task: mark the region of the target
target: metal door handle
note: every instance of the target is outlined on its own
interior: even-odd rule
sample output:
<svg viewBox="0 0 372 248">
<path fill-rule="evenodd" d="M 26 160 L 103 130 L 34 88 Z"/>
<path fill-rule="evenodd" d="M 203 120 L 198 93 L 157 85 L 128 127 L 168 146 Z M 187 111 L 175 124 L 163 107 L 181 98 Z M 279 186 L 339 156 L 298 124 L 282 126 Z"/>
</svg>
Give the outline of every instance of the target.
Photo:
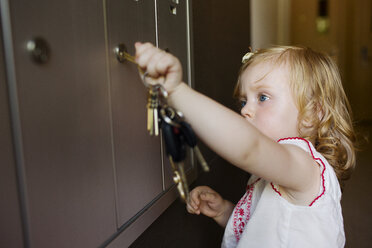
<svg viewBox="0 0 372 248">
<path fill-rule="evenodd" d="M 126 60 L 127 60 L 126 56 L 127 50 L 126 46 L 122 43 L 118 44 L 115 48 L 114 51 L 116 55 L 117 60 L 121 63 L 122 63 Z"/>
<path fill-rule="evenodd" d="M 38 37 L 35 38 L 27 42 L 27 49 L 33 61 L 38 64 L 44 64 L 48 62 L 50 58 L 50 48 L 47 42 L 47 41 L 42 38 Z"/>
</svg>

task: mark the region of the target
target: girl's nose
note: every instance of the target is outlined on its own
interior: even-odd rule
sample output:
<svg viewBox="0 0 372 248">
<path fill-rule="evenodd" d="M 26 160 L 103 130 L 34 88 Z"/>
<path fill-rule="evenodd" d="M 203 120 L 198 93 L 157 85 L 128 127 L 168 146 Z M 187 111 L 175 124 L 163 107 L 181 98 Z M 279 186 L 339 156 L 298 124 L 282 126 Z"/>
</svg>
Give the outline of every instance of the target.
<svg viewBox="0 0 372 248">
<path fill-rule="evenodd" d="M 242 108 L 241 111 L 241 115 L 247 119 L 253 119 L 254 117 L 254 109 L 252 105 L 247 102 Z"/>
</svg>

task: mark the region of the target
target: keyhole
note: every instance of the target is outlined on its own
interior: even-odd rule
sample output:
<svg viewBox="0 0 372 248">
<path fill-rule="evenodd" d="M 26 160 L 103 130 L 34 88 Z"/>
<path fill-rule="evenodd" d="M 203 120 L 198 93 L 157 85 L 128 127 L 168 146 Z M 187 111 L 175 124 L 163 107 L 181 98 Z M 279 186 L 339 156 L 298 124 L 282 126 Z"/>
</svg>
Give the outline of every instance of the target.
<svg viewBox="0 0 372 248">
<path fill-rule="evenodd" d="M 177 15 L 177 7 L 172 5 L 170 5 L 170 13 L 174 15 Z"/>
<path fill-rule="evenodd" d="M 29 52 L 33 61 L 36 63 L 40 64 L 44 64 L 47 63 L 50 58 L 50 49 L 48 44 L 43 38 L 37 37 L 27 42 L 27 49 Z"/>
</svg>

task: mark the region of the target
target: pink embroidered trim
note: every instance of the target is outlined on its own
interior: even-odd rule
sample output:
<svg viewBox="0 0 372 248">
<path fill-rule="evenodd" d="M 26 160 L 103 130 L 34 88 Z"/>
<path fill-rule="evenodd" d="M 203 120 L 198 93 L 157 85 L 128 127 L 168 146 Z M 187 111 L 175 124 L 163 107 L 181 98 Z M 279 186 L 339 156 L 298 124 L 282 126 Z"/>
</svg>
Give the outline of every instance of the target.
<svg viewBox="0 0 372 248">
<path fill-rule="evenodd" d="M 280 192 L 273 184 L 272 182 L 271 185 L 274 191 L 280 195 L 281 196 L 282 196 Z"/>
<path fill-rule="evenodd" d="M 286 138 L 283 138 L 278 140 L 277 142 L 294 139 L 295 140 L 301 140 L 306 142 L 308 146 L 312 156 L 314 160 L 318 161 L 322 164 L 323 168 L 321 175 L 322 179 L 322 193 L 321 193 L 308 205 L 311 206 L 319 199 L 319 198 L 325 194 L 325 180 L 324 175 L 326 167 L 324 163 L 321 158 L 318 158 L 314 156 L 313 151 L 308 140 L 302 138 L 296 137 L 290 137 Z M 274 191 L 277 192 L 281 197 L 281 194 L 278 189 L 275 188 L 272 182 L 271 185 Z"/>
<path fill-rule="evenodd" d="M 237 204 L 234 210 L 233 217 L 233 230 L 237 241 L 239 241 L 244 229 L 246 224 L 248 221 L 250 217 L 250 212 L 252 201 L 254 186 L 261 178 L 259 178 L 256 180 L 251 184 L 247 186 L 247 189 L 245 194 Z"/>
</svg>

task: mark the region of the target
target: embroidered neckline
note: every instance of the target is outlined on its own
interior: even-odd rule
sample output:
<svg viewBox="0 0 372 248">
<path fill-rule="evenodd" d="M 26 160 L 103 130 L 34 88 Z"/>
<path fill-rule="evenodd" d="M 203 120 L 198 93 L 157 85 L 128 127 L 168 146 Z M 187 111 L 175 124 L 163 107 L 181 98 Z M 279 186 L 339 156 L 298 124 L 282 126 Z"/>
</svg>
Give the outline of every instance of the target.
<svg viewBox="0 0 372 248">
<path fill-rule="evenodd" d="M 236 205 L 236 206 L 233 212 L 233 230 L 237 243 L 240 239 L 245 227 L 251 216 L 251 211 L 252 201 L 254 189 L 256 183 L 262 179 L 258 177 L 254 182 L 248 185 L 247 186 L 245 194 Z M 310 207 L 319 199 L 325 194 L 325 178 L 324 176 L 326 167 L 325 164 L 321 158 L 315 156 L 310 142 L 305 139 L 297 137 L 291 137 L 287 138 L 283 138 L 278 140 L 277 142 L 288 140 L 298 140 L 305 141 L 310 151 L 312 158 L 323 166 L 321 174 L 322 182 L 322 191 L 309 205 Z M 279 189 L 271 182 L 270 184 L 273 190 L 281 197 L 283 197 Z"/>
<path fill-rule="evenodd" d="M 254 187 L 257 182 L 261 180 L 261 178 L 258 178 L 252 183 L 248 185 L 247 186 L 246 192 L 242 199 L 238 202 L 234 210 L 233 215 L 233 230 L 236 239 L 238 243 L 248 220 L 250 219 L 252 199 L 253 195 Z"/>
<path fill-rule="evenodd" d="M 311 146 L 309 141 L 305 139 L 298 137 L 289 137 L 287 138 L 283 138 L 278 140 L 277 142 L 288 140 L 300 140 L 305 141 L 309 148 L 312 158 L 316 161 L 320 162 L 322 164 L 323 168 L 321 175 L 322 181 L 322 191 L 309 205 L 310 207 L 319 199 L 325 194 L 325 180 L 324 176 L 326 168 L 326 167 L 322 159 L 318 157 L 315 157 Z M 271 183 L 272 188 L 278 195 L 282 197 L 282 195 L 279 190 L 275 187 L 273 183 Z"/>
</svg>

